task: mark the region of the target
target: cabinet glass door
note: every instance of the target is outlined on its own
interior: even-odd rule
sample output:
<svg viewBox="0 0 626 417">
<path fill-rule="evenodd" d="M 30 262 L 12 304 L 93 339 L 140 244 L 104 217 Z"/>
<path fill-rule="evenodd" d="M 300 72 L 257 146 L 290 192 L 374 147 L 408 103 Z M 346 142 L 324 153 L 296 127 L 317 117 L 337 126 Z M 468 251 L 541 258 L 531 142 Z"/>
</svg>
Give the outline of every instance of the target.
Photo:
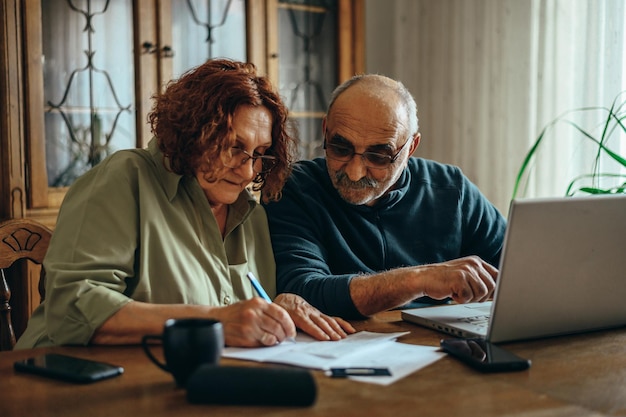
<svg viewBox="0 0 626 417">
<path fill-rule="evenodd" d="M 115 150 L 136 146 L 134 108 L 132 0 L 85 0 L 81 1 L 59 0 L 41 1 L 42 13 L 42 39 L 47 178 L 50 187 L 60 187 L 68 185 Z"/>
<path fill-rule="evenodd" d="M 278 4 L 278 45 L 279 49 L 278 60 L 278 69 L 279 89 L 289 108 L 291 117 L 296 121 L 300 140 L 300 158 L 309 159 L 323 155 L 323 135 L 321 131 L 321 123 L 331 93 L 338 83 L 337 66 L 337 0 L 280 0 Z"/>
<path fill-rule="evenodd" d="M 177 78 L 187 70 L 202 63 L 208 58 L 219 57 L 226 57 L 241 61 L 246 61 L 246 9 L 245 0 L 172 0 L 171 5 L 171 16 L 173 55 L 173 77 Z"/>
<path fill-rule="evenodd" d="M 115 151 L 140 146 L 136 124 L 146 120 L 145 113 L 137 118 L 135 79 L 145 84 L 145 80 L 136 74 L 135 63 L 138 54 L 148 54 L 155 57 L 154 64 L 160 77 L 154 85 L 142 86 L 150 96 L 158 92 L 159 87 L 209 58 L 220 56 L 241 60 L 246 60 L 246 0 L 176 0 L 160 2 L 160 26 L 154 29 L 156 39 L 142 39 L 137 50 L 133 47 L 134 37 L 133 15 L 138 9 L 132 0 L 41 0 L 45 127 L 45 142 L 47 181 L 49 187 L 62 187 L 71 185 L 75 179 Z M 146 2 L 142 2 L 142 10 L 152 7 Z M 145 106 L 144 113 L 150 110 Z"/>
</svg>

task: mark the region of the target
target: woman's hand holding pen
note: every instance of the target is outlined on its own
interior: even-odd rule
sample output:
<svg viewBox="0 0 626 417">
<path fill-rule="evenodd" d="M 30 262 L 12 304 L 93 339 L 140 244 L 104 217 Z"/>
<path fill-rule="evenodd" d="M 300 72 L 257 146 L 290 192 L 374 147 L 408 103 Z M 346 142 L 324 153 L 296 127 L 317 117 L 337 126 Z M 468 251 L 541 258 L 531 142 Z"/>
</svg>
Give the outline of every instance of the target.
<svg viewBox="0 0 626 417">
<path fill-rule="evenodd" d="M 264 346 L 271 346 L 296 336 L 296 328 L 292 319 L 285 309 L 276 303 L 269 303 L 258 297 L 241 301 L 225 307 L 214 308 L 211 312 L 210 317 L 221 321 L 224 329 L 225 343 L 228 346 L 255 347 Z"/>
</svg>

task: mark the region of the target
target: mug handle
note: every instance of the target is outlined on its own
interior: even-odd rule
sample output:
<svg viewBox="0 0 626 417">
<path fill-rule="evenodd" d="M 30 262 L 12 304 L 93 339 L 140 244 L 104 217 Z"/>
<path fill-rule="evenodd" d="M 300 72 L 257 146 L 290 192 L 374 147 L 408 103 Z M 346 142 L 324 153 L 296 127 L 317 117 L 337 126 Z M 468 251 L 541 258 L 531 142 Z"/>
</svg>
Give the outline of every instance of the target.
<svg viewBox="0 0 626 417">
<path fill-rule="evenodd" d="M 170 372 L 170 370 L 154 356 L 150 348 L 149 341 L 152 340 L 157 340 L 162 342 L 163 338 L 161 335 L 144 335 L 141 342 L 144 351 L 150 360 L 160 368 L 167 372 Z"/>
</svg>

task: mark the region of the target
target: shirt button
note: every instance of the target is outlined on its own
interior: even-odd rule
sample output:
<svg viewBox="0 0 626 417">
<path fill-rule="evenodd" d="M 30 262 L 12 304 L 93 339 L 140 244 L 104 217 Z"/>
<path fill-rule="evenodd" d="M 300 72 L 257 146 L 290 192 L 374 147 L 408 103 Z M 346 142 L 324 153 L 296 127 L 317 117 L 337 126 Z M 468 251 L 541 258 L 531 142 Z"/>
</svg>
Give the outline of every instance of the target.
<svg viewBox="0 0 626 417">
<path fill-rule="evenodd" d="M 226 295 L 223 300 L 223 304 L 226 305 L 230 305 L 231 303 L 231 297 L 228 295 Z"/>
</svg>

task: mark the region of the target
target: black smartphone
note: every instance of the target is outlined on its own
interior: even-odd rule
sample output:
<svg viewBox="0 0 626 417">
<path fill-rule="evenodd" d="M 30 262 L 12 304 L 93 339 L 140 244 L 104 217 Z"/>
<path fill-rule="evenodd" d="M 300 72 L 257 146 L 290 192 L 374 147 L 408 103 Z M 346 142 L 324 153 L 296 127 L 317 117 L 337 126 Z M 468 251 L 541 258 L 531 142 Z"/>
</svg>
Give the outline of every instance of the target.
<svg viewBox="0 0 626 417">
<path fill-rule="evenodd" d="M 458 359 L 480 371 L 485 372 L 496 372 L 519 371 L 524 370 L 529 368 L 531 364 L 530 360 L 522 358 L 496 345 L 482 339 L 474 338 L 465 339 L 463 338 L 449 338 L 440 340 L 440 345 L 443 350 Z"/>
<path fill-rule="evenodd" d="M 59 354 L 46 354 L 29 358 L 14 363 L 14 367 L 15 371 L 30 373 L 71 382 L 82 383 L 89 383 L 117 376 L 124 372 L 122 367 L 106 363 Z"/>
</svg>

